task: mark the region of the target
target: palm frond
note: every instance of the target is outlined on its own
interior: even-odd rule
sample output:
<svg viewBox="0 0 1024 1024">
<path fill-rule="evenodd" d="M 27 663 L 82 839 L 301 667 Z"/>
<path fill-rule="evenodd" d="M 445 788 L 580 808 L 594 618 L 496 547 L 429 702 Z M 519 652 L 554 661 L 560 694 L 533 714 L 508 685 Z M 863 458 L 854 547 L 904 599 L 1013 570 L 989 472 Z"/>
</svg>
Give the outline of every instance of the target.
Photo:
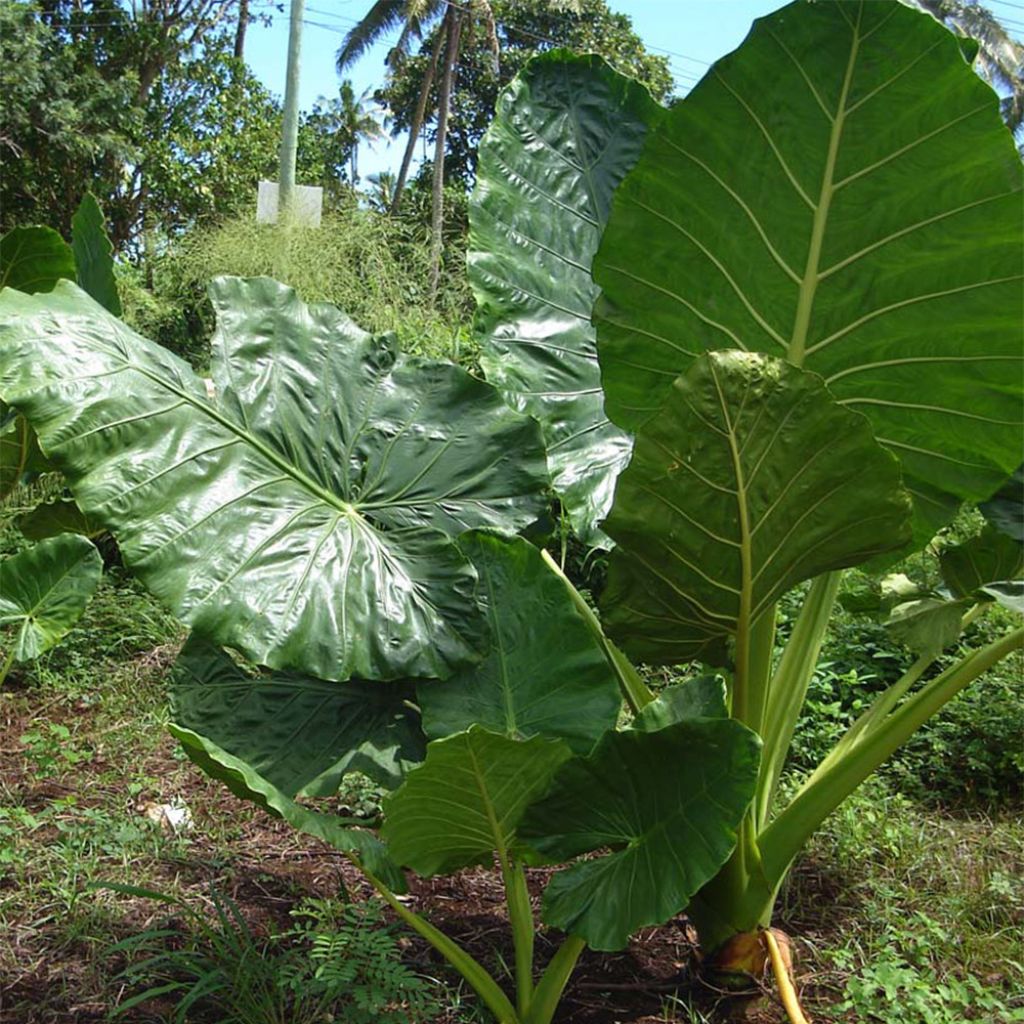
<svg viewBox="0 0 1024 1024">
<path fill-rule="evenodd" d="M 336 58 L 337 70 L 341 73 L 358 59 L 383 36 L 406 21 L 406 8 L 411 5 L 409 0 L 377 0 L 366 15 L 345 35 Z"/>
</svg>

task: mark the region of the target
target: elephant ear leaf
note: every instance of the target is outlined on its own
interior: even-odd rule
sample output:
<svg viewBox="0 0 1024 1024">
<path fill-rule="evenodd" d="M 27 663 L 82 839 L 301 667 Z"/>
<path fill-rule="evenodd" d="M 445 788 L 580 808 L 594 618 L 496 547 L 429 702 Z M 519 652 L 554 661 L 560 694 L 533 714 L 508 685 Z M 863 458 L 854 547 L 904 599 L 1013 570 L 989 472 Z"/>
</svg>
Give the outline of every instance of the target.
<svg viewBox="0 0 1024 1024">
<path fill-rule="evenodd" d="M 18 528 L 27 539 L 35 541 L 65 533 L 77 534 L 90 539 L 97 538 L 105 532 L 98 524 L 91 522 L 72 500 L 58 500 L 44 503 L 17 518 L 16 523 Z"/>
<path fill-rule="evenodd" d="M 755 734 L 730 718 L 684 720 L 655 731 L 628 730 L 608 733 L 589 757 L 570 760 L 557 772 L 549 793 L 528 809 L 519 827 L 520 840 L 546 858 L 561 861 L 597 850 L 610 850 L 600 856 L 578 862 L 554 875 L 543 896 L 543 920 L 548 924 L 581 937 L 595 950 L 615 950 L 626 946 L 629 936 L 641 927 L 660 924 L 682 910 L 703 884 L 716 874 L 735 846 L 737 826 L 751 798 L 758 773 L 760 742 Z"/>
<path fill-rule="evenodd" d="M 995 600 L 1019 612 L 1020 596 L 1019 578 L 1024 572 L 1024 545 L 992 525 L 986 525 L 980 534 L 961 543 L 942 550 L 939 555 L 940 569 L 945 583 L 955 597 L 979 600 Z"/>
<path fill-rule="evenodd" d="M 616 186 L 638 157 L 648 129 L 663 111 L 640 84 L 614 71 L 601 58 L 556 51 L 534 59 L 500 96 L 495 119 L 481 143 L 476 188 L 470 204 L 469 278 L 479 305 L 477 324 L 483 341 L 481 361 L 486 375 L 516 408 L 535 416 L 543 426 L 553 484 L 576 531 L 586 543 L 608 544 L 596 528 L 610 506 L 615 479 L 629 457 L 629 435 L 610 423 L 604 413 L 591 310 L 597 291 L 589 272 Z"/>
<path fill-rule="evenodd" d="M 48 539 L 0 562 L 0 626 L 14 627 L 17 631 L 13 640 L 13 659 L 21 662 L 36 658 L 56 644 L 79 620 L 101 579 L 102 559 L 92 543 L 80 536 L 63 535 Z"/>
<path fill-rule="evenodd" d="M 504 538 L 478 531 L 464 535 L 458 542 L 478 573 L 480 594 L 491 635 L 490 651 L 482 664 L 465 667 L 446 681 L 420 683 L 418 692 L 425 732 L 438 739 L 478 724 L 517 740 L 539 735 L 563 739 L 576 753 L 586 753 L 607 729 L 614 728 L 621 703 L 617 681 L 603 653 L 573 605 L 566 587 L 546 566 L 538 549 L 521 538 Z"/>
<path fill-rule="evenodd" d="M 357 681 L 330 682 L 283 670 L 264 675 L 244 670 L 224 651 L 193 634 L 176 661 L 171 680 L 171 717 L 175 724 L 200 735 L 241 760 L 287 796 L 327 796 L 336 792 L 345 773 L 358 770 L 385 787 L 397 786 L 408 769 L 422 760 L 425 744 L 412 700 L 416 692 L 410 684 Z"/>
<path fill-rule="evenodd" d="M 527 805 L 543 793 L 556 769 L 572 755 L 564 742 L 540 737 L 519 742 L 475 725 L 464 732 L 429 743 L 425 763 L 411 771 L 402 786 L 383 800 L 385 822 L 381 833 L 394 860 L 424 876 L 449 872 L 478 863 L 491 863 L 496 851 L 503 860 L 516 848 L 516 828 Z"/>
<path fill-rule="evenodd" d="M 6 497 L 20 484 L 52 469 L 40 450 L 37 437 L 26 419 L 0 401 L 0 500 Z"/>
<path fill-rule="evenodd" d="M 656 731 L 681 721 L 697 718 L 728 718 L 725 680 L 719 676 L 706 675 L 689 679 L 680 684 L 668 687 L 659 693 L 656 699 L 644 706 L 631 725 L 635 729 L 648 732 Z"/>
<path fill-rule="evenodd" d="M 90 192 L 86 192 L 72 220 L 72 245 L 75 261 L 77 283 L 114 316 L 121 316 L 122 308 L 114 274 L 113 247 L 105 231 L 104 218 L 96 197 Z"/>
<path fill-rule="evenodd" d="M 979 506 L 979 510 L 994 527 L 1020 544 L 1024 544 L 1024 464 L 1016 471 L 993 496 Z"/>
<path fill-rule="evenodd" d="M 0 238 L 0 288 L 12 288 L 25 293 L 49 292 L 63 279 L 74 280 L 76 276 L 75 258 L 72 250 L 56 231 L 48 227 L 33 226 L 13 229 Z"/>
<path fill-rule="evenodd" d="M 534 521 L 547 504 L 544 452 L 537 424 L 506 407 L 494 389 L 450 364 L 400 356 L 390 338 L 369 336 L 333 306 L 305 306 L 293 291 L 268 279 L 220 279 L 211 289 L 218 320 L 212 367 L 216 399 L 185 362 L 136 334 L 69 282 L 48 296 L 30 297 L 6 290 L 0 298 L 0 393 L 31 421 L 46 452 L 64 472 L 82 512 L 115 534 L 126 562 L 173 611 L 215 642 L 234 647 L 256 663 L 303 672 L 324 679 L 442 677 L 481 654 L 486 632 L 475 599 L 475 574 L 452 537 L 468 528 L 491 526 L 513 531 Z"/>
<path fill-rule="evenodd" d="M 618 545 L 611 555 L 608 583 L 601 599 L 605 627 L 629 652 L 648 662 L 671 663 L 697 659 L 722 663 L 728 636 L 743 635 L 769 606 L 796 583 L 833 569 L 854 565 L 909 540 L 910 501 L 900 485 L 898 461 L 875 441 L 866 418 L 836 404 L 817 375 L 752 352 L 706 353 L 678 378 L 664 406 L 638 433 L 630 465 L 620 478 L 612 513 L 604 527 Z"/>
<path fill-rule="evenodd" d="M 616 424 L 634 430 L 659 408 L 675 377 L 705 350 L 743 348 L 778 356 L 821 374 L 838 402 L 869 417 L 877 440 L 900 459 L 915 511 L 914 543 L 922 547 L 964 500 L 984 500 L 1020 462 L 1022 355 L 1019 330 L 1022 269 L 1021 164 L 1012 137 L 1000 120 L 999 99 L 965 62 L 956 38 L 933 18 L 895 0 L 799 1 L 758 20 L 740 48 L 714 65 L 699 84 L 653 128 L 643 154 L 620 188 L 594 265 L 603 296 L 595 312 L 608 414 Z"/>
<path fill-rule="evenodd" d="M 207 738 L 172 722 L 168 727 L 169 732 L 179 741 L 189 758 L 209 776 L 225 784 L 232 793 L 259 806 L 273 816 L 284 819 L 294 828 L 322 840 L 337 849 L 354 855 L 374 874 L 383 880 L 395 892 L 405 892 L 404 875 L 388 856 L 383 844 L 371 833 L 352 825 L 347 819 L 302 805 L 291 798 L 257 772 L 243 760 L 225 751 Z"/>
</svg>

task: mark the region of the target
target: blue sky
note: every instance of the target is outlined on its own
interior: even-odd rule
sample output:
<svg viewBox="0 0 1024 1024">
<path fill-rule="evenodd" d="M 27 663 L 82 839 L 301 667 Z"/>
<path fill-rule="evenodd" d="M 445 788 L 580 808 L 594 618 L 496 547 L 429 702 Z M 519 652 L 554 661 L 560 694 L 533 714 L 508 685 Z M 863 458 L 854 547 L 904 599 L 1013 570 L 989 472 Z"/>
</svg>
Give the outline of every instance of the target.
<svg viewBox="0 0 1024 1024">
<path fill-rule="evenodd" d="M 685 94 L 705 72 L 710 63 L 737 47 L 748 32 L 753 19 L 781 7 L 785 0 L 609 0 L 610 7 L 631 17 L 635 29 L 650 50 L 669 57 L 679 96 Z M 334 57 L 344 35 L 369 8 L 371 0 L 307 0 L 302 47 L 302 74 L 299 106 L 308 110 L 319 96 L 332 96 L 338 88 L 338 78 L 334 68 Z M 246 42 L 246 59 L 255 72 L 275 95 L 283 95 L 288 31 L 287 2 L 284 13 L 276 13 L 270 0 L 259 0 L 252 6 L 266 8 L 274 15 L 271 27 L 251 25 Z M 385 42 L 372 50 L 348 72 L 357 92 L 379 85 L 384 78 L 384 59 L 391 42 Z M 396 170 L 404 147 L 403 140 L 377 143 L 372 151 L 365 146 L 360 149 L 360 172 L 363 176 L 387 169 Z"/>
</svg>

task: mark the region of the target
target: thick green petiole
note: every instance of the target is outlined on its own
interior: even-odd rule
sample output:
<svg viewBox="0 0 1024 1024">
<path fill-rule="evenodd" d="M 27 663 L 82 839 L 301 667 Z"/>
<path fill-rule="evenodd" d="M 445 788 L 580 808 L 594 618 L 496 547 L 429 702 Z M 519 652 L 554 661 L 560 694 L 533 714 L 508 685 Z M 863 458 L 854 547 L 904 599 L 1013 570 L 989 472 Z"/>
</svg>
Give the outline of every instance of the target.
<svg viewBox="0 0 1024 1024">
<path fill-rule="evenodd" d="M 15 655 L 15 647 L 12 645 L 11 649 L 0 668 L 0 686 L 3 685 L 9 673 L 14 661 Z"/>
<path fill-rule="evenodd" d="M 506 899 L 514 946 L 516 995 L 516 1004 L 519 1016 L 526 1019 L 533 997 L 534 922 L 525 875 L 521 863 L 513 862 L 503 873 L 506 892 Z"/>
</svg>

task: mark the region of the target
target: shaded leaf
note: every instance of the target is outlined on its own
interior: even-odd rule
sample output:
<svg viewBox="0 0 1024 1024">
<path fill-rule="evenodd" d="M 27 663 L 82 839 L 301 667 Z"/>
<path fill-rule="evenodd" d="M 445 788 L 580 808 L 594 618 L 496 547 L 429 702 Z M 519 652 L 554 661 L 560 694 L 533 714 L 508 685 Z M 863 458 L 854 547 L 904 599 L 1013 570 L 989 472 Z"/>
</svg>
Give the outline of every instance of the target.
<svg viewBox="0 0 1024 1024">
<path fill-rule="evenodd" d="M 493 389 L 450 364 L 400 356 L 391 337 L 368 335 L 333 306 L 302 304 L 293 290 L 266 279 L 220 279 L 211 289 L 219 324 L 212 346 L 216 400 L 186 363 L 136 334 L 69 283 L 37 299 L 6 291 L 0 301 L 0 392 L 29 418 L 85 513 L 115 534 L 126 562 L 173 611 L 213 640 L 235 647 L 259 664 L 292 668 L 324 679 L 439 677 L 480 654 L 485 628 L 474 598 L 475 574 L 450 537 L 468 528 L 493 525 L 512 531 L 533 521 L 546 504 L 546 469 L 537 424 L 507 408 Z"/>
<path fill-rule="evenodd" d="M 495 117 L 480 146 L 476 188 L 471 200 L 468 273 L 479 307 L 477 322 L 483 344 L 481 363 L 487 376 L 515 407 L 538 418 L 544 431 L 553 483 L 580 538 L 589 543 L 608 543 L 596 529 L 611 504 L 615 478 L 629 458 L 629 436 L 609 422 L 604 413 L 591 308 L 598 292 L 589 272 L 616 186 L 638 157 L 648 128 L 663 111 L 640 84 L 618 73 L 595 55 L 577 56 L 560 49 L 532 60 L 499 98 Z"/>
<path fill-rule="evenodd" d="M 944 581 L 954 595 L 958 597 L 970 596 L 989 583 L 1014 579 L 1024 571 L 1024 546 L 993 526 L 987 525 L 980 534 L 957 545 L 946 548 L 939 553 L 940 568 Z"/>
<path fill-rule="evenodd" d="M 395 892 L 405 892 L 404 876 L 388 855 L 382 843 L 371 833 L 355 827 L 346 819 L 301 805 L 286 796 L 244 761 L 228 753 L 201 735 L 173 723 L 168 725 L 168 730 L 181 744 L 190 759 L 212 778 L 224 783 L 232 793 L 257 805 L 275 817 L 281 818 L 300 831 L 318 838 L 337 849 L 355 854 L 377 877 L 382 879 Z"/>
<path fill-rule="evenodd" d="M 411 771 L 400 788 L 383 800 L 385 820 L 381 833 L 394 860 L 424 876 L 448 872 L 479 863 L 491 864 L 495 850 L 504 853 L 514 847 L 516 828 L 525 808 L 546 789 L 556 768 L 572 755 L 564 742 L 538 737 L 519 742 L 475 725 L 465 732 L 429 743 L 425 763 Z"/>
<path fill-rule="evenodd" d="M 9 287 L 25 293 L 50 292 L 61 279 L 74 280 L 77 275 L 73 251 L 56 231 L 46 226 L 17 227 L 0 237 L 0 288 Z"/>
<path fill-rule="evenodd" d="M 0 400 L 0 500 L 10 494 L 17 486 L 52 468 L 40 451 L 37 437 L 25 418 L 17 414 Z"/>
<path fill-rule="evenodd" d="M 86 192 L 72 220 L 72 247 L 76 269 L 76 278 L 80 287 L 115 316 L 121 316 L 122 310 L 114 274 L 113 247 L 106 233 L 103 215 L 96 198 L 91 192 Z"/>
<path fill-rule="evenodd" d="M 520 840 L 554 861 L 609 847 L 609 853 L 574 864 L 553 876 L 543 896 L 543 920 L 549 925 L 580 936 L 595 950 L 614 950 L 626 946 L 630 935 L 643 926 L 661 924 L 684 908 L 694 893 L 718 871 L 735 846 L 737 825 L 751 798 L 758 773 L 760 741 L 754 733 L 730 718 L 685 720 L 653 732 L 634 730 L 608 733 L 589 757 L 572 759 L 557 772 L 549 794 L 528 809 L 519 827 Z"/>
<path fill-rule="evenodd" d="M 723 661 L 726 637 L 745 630 L 791 586 L 826 571 L 858 564 L 874 554 L 903 545 L 909 537 L 909 500 L 900 486 L 898 462 L 875 442 L 865 417 L 836 405 L 817 375 L 755 353 L 722 352 L 704 354 L 677 380 L 666 404 L 638 433 L 631 463 L 619 479 L 613 511 L 604 528 L 619 546 L 611 554 L 607 586 L 600 600 L 605 624 L 611 635 L 636 657 L 650 662 Z"/>
<path fill-rule="evenodd" d="M 1020 544 L 1024 544 L 1024 465 L 1022 465 L 991 498 L 978 506 L 985 517 L 996 529 L 1010 537 Z"/>
<path fill-rule="evenodd" d="M 657 411 L 676 377 L 705 349 L 746 348 L 782 357 L 820 373 L 839 402 L 868 416 L 878 440 L 898 456 L 915 504 L 915 542 L 922 546 L 962 501 L 985 499 L 1020 462 L 1022 353 L 1019 332 L 1022 269 L 1021 164 L 1012 137 L 1000 120 L 998 98 L 963 60 L 957 39 L 931 17 L 894 1 L 795 2 L 757 21 L 741 48 L 716 63 L 697 86 L 652 131 L 643 155 L 618 191 L 594 269 L 604 297 L 595 312 L 608 415 L 631 430 Z"/>
<path fill-rule="evenodd" d="M 621 702 L 617 680 L 588 628 L 574 607 L 565 585 L 546 566 L 539 551 L 527 541 L 475 532 L 460 537 L 459 545 L 478 573 L 480 596 L 491 632 L 490 652 L 482 663 L 462 669 L 446 681 L 421 683 L 418 688 L 424 729 L 430 738 L 440 738 L 477 724 L 515 739 L 539 735 L 564 739 L 574 752 L 586 753 L 606 730 L 615 726 Z"/>
<path fill-rule="evenodd" d="M 1008 609 L 1024 616 L 1024 580 L 1013 580 L 990 583 L 981 588 L 981 593 Z"/>
<path fill-rule="evenodd" d="M 33 660 L 56 644 L 78 621 L 101 579 L 102 559 L 94 546 L 85 538 L 73 535 L 63 535 L 45 540 L 34 546 L 0 561 L 0 626 L 18 627 L 13 643 L 15 661 Z"/>
<path fill-rule="evenodd" d="M 660 692 L 655 700 L 647 704 L 632 723 L 632 728 L 647 732 L 653 732 L 682 721 L 697 718 L 728 718 L 726 683 L 720 676 L 706 675 L 690 679 L 680 684 L 668 687 Z"/>
<path fill-rule="evenodd" d="M 970 602 L 944 600 L 940 597 L 930 597 L 905 602 L 894 606 L 885 624 L 893 635 L 917 653 L 937 655 L 947 647 L 956 642 L 960 635 L 962 618 Z"/>
<path fill-rule="evenodd" d="M 42 504 L 15 520 L 18 528 L 27 539 L 36 541 L 66 533 L 77 534 L 90 539 L 98 537 L 105 532 L 99 524 L 93 522 L 83 514 L 73 500 L 59 500 Z"/>
<path fill-rule="evenodd" d="M 337 791 L 344 773 L 357 770 L 387 787 L 397 786 L 408 768 L 422 760 L 425 745 L 416 711 L 410 702 L 415 690 L 410 684 L 356 681 L 330 682 L 283 670 L 260 676 L 244 670 L 224 651 L 193 634 L 178 657 L 171 676 L 171 718 L 178 725 L 199 734 L 242 761 L 286 796 L 329 796 Z"/>
</svg>

